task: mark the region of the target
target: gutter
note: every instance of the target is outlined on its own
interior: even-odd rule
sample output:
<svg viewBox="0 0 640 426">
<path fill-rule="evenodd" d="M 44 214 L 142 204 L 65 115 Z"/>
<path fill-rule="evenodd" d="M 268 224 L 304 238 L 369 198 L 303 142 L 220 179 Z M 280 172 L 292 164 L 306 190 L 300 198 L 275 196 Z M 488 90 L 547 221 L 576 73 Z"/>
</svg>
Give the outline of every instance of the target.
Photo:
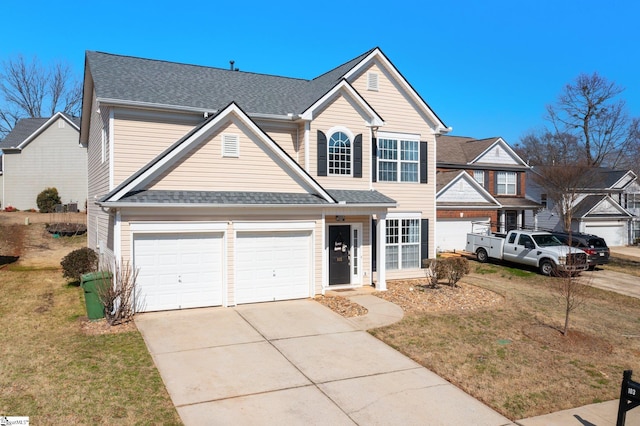
<svg viewBox="0 0 640 426">
<path fill-rule="evenodd" d="M 339 208 L 347 210 L 351 208 L 393 208 L 397 207 L 397 203 L 386 203 L 338 204 L 280 204 L 236 204 L 190 203 L 177 204 L 167 203 L 151 203 L 129 202 L 106 202 L 96 201 L 95 204 L 104 208 L 216 208 L 220 209 L 227 208 L 249 208 L 247 207 L 261 208 Z"/>
</svg>

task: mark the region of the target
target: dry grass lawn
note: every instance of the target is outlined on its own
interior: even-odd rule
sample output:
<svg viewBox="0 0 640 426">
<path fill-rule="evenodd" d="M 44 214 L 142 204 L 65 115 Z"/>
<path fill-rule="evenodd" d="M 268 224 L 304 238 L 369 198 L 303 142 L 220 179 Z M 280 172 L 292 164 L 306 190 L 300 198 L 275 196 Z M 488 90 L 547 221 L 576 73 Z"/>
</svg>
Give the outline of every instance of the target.
<svg viewBox="0 0 640 426">
<path fill-rule="evenodd" d="M 589 287 L 584 305 L 571 315 L 570 334 L 564 338 L 558 330 L 563 324 L 563 306 L 553 289 L 559 279 L 543 277 L 535 273 L 493 265 L 482 265 L 472 262 L 472 274 L 464 278 L 463 282 L 496 292 L 504 297 L 504 302 L 475 310 L 456 310 L 444 312 L 407 312 L 402 321 L 391 326 L 371 331 L 374 335 L 463 389 L 513 420 L 618 398 L 623 370 L 630 369 L 640 372 L 640 300 Z"/>
<path fill-rule="evenodd" d="M 2 297 L 0 312 L 0 414 L 14 416 L 29 416 L 32 424 L 180 424 L 180 420 L 139 332 L 133 326 L 119 333 L 86 334 L 86 316 L 82 289 L 65 281 L 59 266 L 62 255 L 87 244 L 83 237 L 77 237 L 56 239 L 44 231 L 44 224 L 8 224 L 0 218 L 0 259 L 5 259 L 5 263 L 0 262 L 0 290 Z M 8 263 L 7 258 L 17 258 L 17 262 Z M 45 255 L 33 256 L 33 252 Z"/>
</svg>

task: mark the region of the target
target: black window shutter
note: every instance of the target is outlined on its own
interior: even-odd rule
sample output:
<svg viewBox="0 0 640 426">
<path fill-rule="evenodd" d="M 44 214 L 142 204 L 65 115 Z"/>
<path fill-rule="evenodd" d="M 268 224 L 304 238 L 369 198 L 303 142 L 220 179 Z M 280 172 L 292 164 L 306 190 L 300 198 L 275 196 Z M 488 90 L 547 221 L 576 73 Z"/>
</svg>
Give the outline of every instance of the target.
<svg viewBox="0 0 640 426">
<path fill-rule="evenodd" d="M 421 141 L 419 149 L 420 149 L 419 155 L 420 161 L 420 183 L 428 183 L 428 170 L 427 166 L 428 150 L 428 146 L 426 141 Z"/>
<path fill-rule="evenodd" d="M 356 178 L 362 178 L 362 134 L 357 134 L 359 135 L 355 136 L 353 147 L 354 151 L 354 155 L 353 176 Z"/>
<path fill-rule="evenodd" d="M 421 219 L 421 269 L 426 267 L 424 260 L 429 259 L 429 247 L 428 243 L 429 233 L 429 219 Z"/>
<path fill-rule="evenodd" d="M 372 255 L 372 270 L 373 272 L 377 271 L 376 265 L 377 253 L 377 242 L 376 244 L 377 238 L 376 234 L 377 230 L 377 220 L 373 219 L 372 219 L 371 223 L 372 229 L 371 235 L 372 235 L 371 247 Z"/>
<path fill-rule="evenodd" d="M 489 182 L 489 171 L 484 171 L 484 179 L 483 184 L 484 182 L 484 187 L 488 192 L 490 187 Z"/>
<path fill-rule="evenodd" d="M 371 168 L 372 178 L 372 182 L 377 182 L 377 140 L 376 138 L 372 138 L 372 164 Z"/>
<path fill-rule="evenodd" d="M 318 176 L 327 176 L 327 140 L 326 136 L 322 131 L 318 130 L 317 133 L 317 172 Z"/>
</svg>

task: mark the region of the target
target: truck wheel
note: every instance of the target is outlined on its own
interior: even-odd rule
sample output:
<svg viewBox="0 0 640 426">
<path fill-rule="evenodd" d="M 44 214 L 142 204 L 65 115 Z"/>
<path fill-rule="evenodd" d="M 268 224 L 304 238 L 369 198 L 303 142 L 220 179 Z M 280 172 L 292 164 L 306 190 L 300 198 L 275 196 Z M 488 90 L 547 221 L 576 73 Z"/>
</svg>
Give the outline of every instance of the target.
<svg viewBox="0 0 640 426">
<path fill-rule="evenodd" d="M 555 265 L 552 261 L 548 260 L 543 260 L 540 264 L 540 266 L 539 266 L 541 274 L 546 276 L 550 276 L 554 273 L 555 269 Z"/>
<path fill-rule="evenodd" d="M 488 260 L 488 255 L 486 250 L 482 248 L 481 248 L 476 251 L 477 260 L 482 263 L 486 263 Z"/>
</svg>

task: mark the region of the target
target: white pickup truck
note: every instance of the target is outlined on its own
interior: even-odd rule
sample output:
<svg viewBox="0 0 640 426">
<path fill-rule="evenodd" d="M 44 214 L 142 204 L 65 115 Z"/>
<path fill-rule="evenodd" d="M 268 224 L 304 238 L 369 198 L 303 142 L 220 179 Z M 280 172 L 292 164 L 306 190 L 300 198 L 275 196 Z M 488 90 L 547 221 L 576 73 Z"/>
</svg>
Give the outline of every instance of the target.
<svg viewBox="0 0 640 426">
<path fill-rule="evenodd" d="M 506 234 L 485 234 L 471 233 L 467 234 L 466 252 L 474 253 L 480 262 L 486 262 L 491 258 L 536 267 L 544 275 L 551 275 L 558 271 L 578 272 L 588 269 L 587 254 L 581 250 L 565 245 L 550 233 L 546 232 L 513 230 Z"/>
</svg>

